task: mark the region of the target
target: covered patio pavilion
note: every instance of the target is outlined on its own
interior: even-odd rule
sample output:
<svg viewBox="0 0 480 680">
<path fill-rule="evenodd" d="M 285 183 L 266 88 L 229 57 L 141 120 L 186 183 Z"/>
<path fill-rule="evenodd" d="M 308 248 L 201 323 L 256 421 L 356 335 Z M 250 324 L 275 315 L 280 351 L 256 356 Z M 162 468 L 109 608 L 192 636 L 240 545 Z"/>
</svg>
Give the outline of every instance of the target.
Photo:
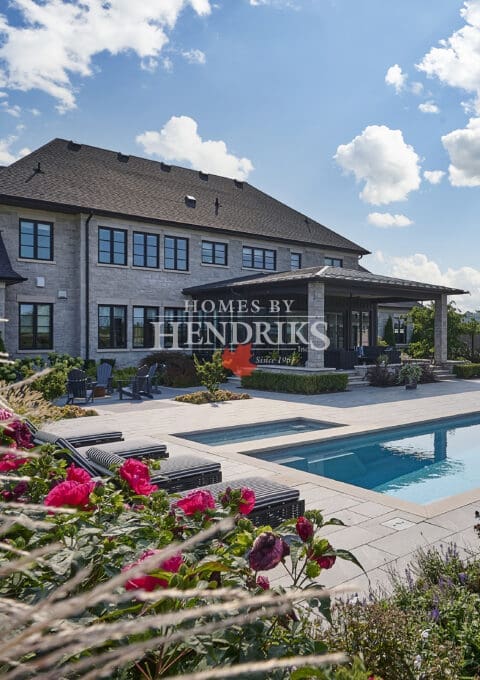
<svg viewBox="0 0 480 680">
<path fill-rule="evenodd" d="M 225 280 L 184 289 L 183 294 L 199 304 L 208 301 L 209 305 L 223 301 L 226 308 L 230 301 L 241 302 L 247 311 L 243 315 L 232 311 L 229 316 L 252 322 L 257 318 L 274 317 L 288 322 L 297 319 L 306 319 L 310 325 L 315 320 L 325 320 L 330 346 L 325 350 L 316 348 L 310 341 L 299 348 L 305 356 L 305 367 L 312 369 L 348 369 L 358 362 L 359 353 L 377 346 L 377 306 L 382 303 L 414 301 L 432 301 L 435 306 L 435 327 L 434 358 L 438 365 L 447 362 L 447 312 L 449 296 L 467 294 L 463 290 L 374 274 L 362 269 L 346 269 L 338 267 L 324 266 L 270 274 L 260 273 L 240 278 Z M 277 311 L 271 312 L 271 300 L 290 301 L 290 311 L 282 303 Z M 256 314 L 251 313 L 252 301 L 257 301 L 259 309 Z M 210 318 L 218 322 L 217 312 L 212 312 Z M 279 337 L 277 349 L 282 349 L 282 342 Z"/>
</svg>

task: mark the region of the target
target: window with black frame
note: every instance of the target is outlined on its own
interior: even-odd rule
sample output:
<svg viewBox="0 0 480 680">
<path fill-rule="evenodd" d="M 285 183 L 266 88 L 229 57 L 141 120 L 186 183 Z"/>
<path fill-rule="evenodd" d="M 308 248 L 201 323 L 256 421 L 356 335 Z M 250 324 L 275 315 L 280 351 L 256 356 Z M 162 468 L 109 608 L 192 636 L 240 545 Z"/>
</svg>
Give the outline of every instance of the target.
<svg viewBox="0 0 480 680">
<path fill-rule="evenodd" d="M 99 227 L 98 232 L 98 262 L 102 264 L 106 264 L 127 265 L 127 231 L 125 230 L 106 227 Z"/>
<path fill-rule="evenodd" d="M 189 314 L 184 308 L 165 307 L 164 312 L 164 339 L 164 348 L 170 348 L 176 344 L 177 344 L 174 340 L 178 340 L 178 346 L 181 347 L 185 347 L 187 343 L 187 339 Z"/>
<path fill-rule="evenodd" d="M 133 266 L 137 267 L 154 268 L 159 268 L 159 235 L 140 232 L 133 232 Z"/>
<path fill-rule="evenodd" d="M 301 269 L 302 263 L 302 257 L 301 253 L 293 252 L 292 251 L 290 255 L 291 265 L 291 270 L 297 270 Z"/>
<path fill-rule="evenodd" d="M 202 241 L 202 264 L 227 265 L 227 259 L 228 247 L 225 243 L 209 241 Z"/>
<path fill-rule="evenodd" d="M 179 237 L 165 236 L 164 241 L 164 267 L 169 270 L 188 271 L 189 265 L 188 240 L 187 238 Z"/>
<path fill-rule="evenodd" d="M 19 303 L 19 350 L 49 350 L 53 349 L 53 305 L 50 303 Z"/>
<path fill-rule="evenodd" d="M 339 258 L 325 257 L 324 260 L 324 264 L 327 266 L 337 267 L 342 268 L 343 266 L 343 260 Z"/>
<path fill-rule="evenodd" d="M 245 268 L 261 269 L 274 271 L 276 268 L 276 251 L 268 249 L 248 247 L 250 246 L 244 246 L 242 252 L 242 266 Z"/>
<path fill-rule="evenodd" d="M 113 349 L 126 348 L 127 344 L 127 335 L 126 331 L 127 323 L 127 307 L 122 305 L 98 305 L 98 349 Z"/>
<path fill-rule="evenodd" d="M 159 307 L 143 306 L 133 306 L 133 348 L 153 348 L 155 343 L 155 328 L 152 324 L 158 321 L 159 317 Z"/>
<path fill-rule="evenodd" d="M 27 259 L 53 261 L 53 224 L 51 223 L 21 219 L 19 229 L 19 257 Z"/>
</svg>

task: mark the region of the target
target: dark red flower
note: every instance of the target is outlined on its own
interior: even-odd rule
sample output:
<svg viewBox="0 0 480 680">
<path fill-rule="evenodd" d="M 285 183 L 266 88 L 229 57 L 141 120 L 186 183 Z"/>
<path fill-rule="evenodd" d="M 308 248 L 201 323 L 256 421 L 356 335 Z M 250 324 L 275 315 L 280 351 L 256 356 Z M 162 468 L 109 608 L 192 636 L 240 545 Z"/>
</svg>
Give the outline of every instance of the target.
<svg viewBox="0 0 480 680">
<path fill-rule="evenodd" d="M 58 484 L 49 492 L 44 501 L 45 505 L 58 507 L 65 506 L 69 506 L 78 507 L 85 510 L 89 504 L 89 497 L 95 487 L 95 482 L 92 481 L 84 483 L 68 480 Z"/>
<path fill-rule="evenodd" d="M 166 579 L 146 574 L 141 574 L 126 582 L 125 587 L 128 590 L 142 589 L 149 592 L 158 587 L 167 588 L 168 582 Z M 151 567 L 152 572 L 158 569 L 172 573 L 177 573 L 183 562 L 183 558 L 181 554 L 177 554 L 167 559 L 162 561 L 155 567 Z M 140 564 L 148 558 L 160 552 L 159 550 L 147 550 L 137 561 L 122 568 L 122 572 L 127 571 Z"/>
<path fill-rule="evenodd" d="M 29 487 L 27 481 L 22 481 L 15 485 L 12 491 L 2 491 L 2 496 L 5 500 L 10 501 L 18 501 L 23 496 L 27 493 Z"/>
<path fill-rule="evenodd" d="M 270 587 L 270 583 L 268 577 L 262 575 L 258 575 L 256 581 L 257 586 L 264 590 L 268 590 Z"/>
<path fill-rule="evenodd" d="M 174 506 L 180 508 L 186 516 L 191 516 L 198 512 L 204 513 L 209 509 L 215 508 L 215 500 L 212 494 L 208 491 L 202 490 L 190 491 L 185 497 L 175 502 Z"/>
<path fill-rule="evenodd" d="M 260 571 L 273 569 L 276 566 L 290 553 L 290 549 L 287 543 L 281 538 L 276 536 L 271 532 L 264 532 L 258 536 L 254 542 L 251 550 L 249 554 L 249 563 L 251 568 L 255 571 Z"/>
<path fill-rule="evenodd" d="M 29 458 L 21 457 L 14 453 L 6 453 L 0 455 L 0 472 L 9 472 L 17 469 L 23 465 L 28 462 Z"/>
<path fill-rule="evenodd" d="M 35 447 L 31 433 L 27 425 L 23 421 L 16 419 L 4 428 L 3 433 L 7 436 L 13 439 L 20 448 L 30 449 Z"/>
<path fill-rule="evenodd" d="M 323 569 L 329 569 L 333 567 L 336 561 L 336 555 L 332 554 L 333 550 L 332 546 L 329 543 L 325 546 L 320 544 L 314 545 L 309 549 L 308 553 L 308 557 L 313 560 Z"/>
<path fill-rule="evenodd" d="M 314 528 L 312 523 L 305 517 L 302 516 L 297 519 L 296 526 L 296 532 L 303 542 L 307 542 L 311 538 L 313 537 L 314 533 Z"/>
<path fill-rule="evenodd" d="M 243 515 L 247 515 L 251 513 L 255 506 L 256 501 L 255 492 L 251 489 L 247 487 L 242 487 L 240 501 L 238 511 Z"/>
<path fill-rule="evenodd" d="M 141 461 L 131 458 L 129 458 L 124 462 L 119 471 L 121 478 L 125 480 L 133 491 L 138 495 L 148 496 L 158 490 L 158 486 L 150 483 L 150 475 L 148 466 Z"/>
<path fill-rule="evenodd" d="M 67 475 L 66 479 L 69 481 L 73 481 L 81 483 L 86 483 L 90 482 L 92 478 L 87 471 L 81 468 L 77 467 L 72 463 L 67 470 Z"/>
</svg>

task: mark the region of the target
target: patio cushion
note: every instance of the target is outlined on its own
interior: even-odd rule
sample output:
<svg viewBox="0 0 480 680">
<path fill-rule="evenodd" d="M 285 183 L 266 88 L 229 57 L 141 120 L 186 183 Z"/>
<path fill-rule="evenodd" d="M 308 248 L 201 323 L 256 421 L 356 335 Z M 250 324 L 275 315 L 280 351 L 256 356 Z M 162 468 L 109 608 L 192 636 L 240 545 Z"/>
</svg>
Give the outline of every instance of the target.
<svg viewBox="0 0 480 680">
<path fill-rule="evenodd" d="M 70 435 L 67 433 L 58 434 L 41 430 L 32 429 L 31 424 L 27 422 L 36 440 L 40 442 L 51 443 L 56 443 L 59 438 L 68 440 L 74 447 L 89 446 L 111 442 L 116 442 L 123 441 L 122 433 L 118 431 L 106 432 L 93 432 L 82 434 Z"/>
<path fill-rule="evenodd" d="M 136 437 L 133 439 L 129 439 L 119 442 L 103 443 L 98 447 L 103 451 L 116 454 L 121 457 L 146 458 L 168 458 L 168 453 L 166 444 L 157 441 L 153 438 L 149 437 Z M 80 452 L 85 455 L 89 446 L 78 447 Z"/>
</svg>

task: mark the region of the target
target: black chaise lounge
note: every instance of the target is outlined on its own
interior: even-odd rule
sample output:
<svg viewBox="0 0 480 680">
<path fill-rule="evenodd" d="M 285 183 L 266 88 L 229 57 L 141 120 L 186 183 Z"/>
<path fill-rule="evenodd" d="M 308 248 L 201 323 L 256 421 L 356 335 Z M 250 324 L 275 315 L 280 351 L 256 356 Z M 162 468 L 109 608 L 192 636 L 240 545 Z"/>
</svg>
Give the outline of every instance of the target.
<svg viewBox="0 0 480 680">
<path fill-rule="evenodd" d="M 151 483 L 156 485 L 170 493 L 174 493 L 220 482 L 222 478 L 221 468 L 220 464 L 194 455 L 185 455 L 181 454 L 163 461 L 159 473 L 151 475 Z M 86 452 L 85 457 L 89 465 L 95 469 L 97 475 L 112 475 L 112 466 L 120 466 L 125 462 L 124 458 L 99 448 L 92 447 Z"/>
<path fill-rule="evenodd" d="M 169 455 L 166 444 L 157 441 L 151 437 L 146 436 L 144 437 L 137 437 L 125 440 L 99 444 L 98 448 L 107 453 L 112 453 L 123 458 L 133 458 L 140 459 L 144 458 L 157 459 L 167 459 Z M 88 450 L 93 444 L 86 446 L 77 446 L 80 453 L 86 455 Z M 97 446 L 94 442 L 93 446 Z"/>
<path fill-rule="evenodd" d="M 91 446 L 113 442 L 119 442 L 123 441 L 123 434 L 119 431 L 113 431 L 99 432 L 92 428 L 93 431 L 82 434 L 57 434 L 37 429 L 35 425 L 26 418 L 25 422 L 29 428 L 35 440 L 41 443 L 55 443 L 59 439 L 64 439 L 70 442 L 73 446 L 78 447 Z"/>
<path fill-rule="evenodd" d="M 254 510 L 247 516 L 256 526 L 268 525 L 274 527 L 285 520 L 298 517 L 305 513 L 305 501 L 300 498 L 300 494 L 298 490 L 277 482 L 261 477 L 248 477 L 226 482 L 213 484 L 203 489 L 208 490 L 217 498 L 220 493 L 228 488 L 236 489 L 247 487 L 254 491 L 256 499 Z"/>
</svg>

